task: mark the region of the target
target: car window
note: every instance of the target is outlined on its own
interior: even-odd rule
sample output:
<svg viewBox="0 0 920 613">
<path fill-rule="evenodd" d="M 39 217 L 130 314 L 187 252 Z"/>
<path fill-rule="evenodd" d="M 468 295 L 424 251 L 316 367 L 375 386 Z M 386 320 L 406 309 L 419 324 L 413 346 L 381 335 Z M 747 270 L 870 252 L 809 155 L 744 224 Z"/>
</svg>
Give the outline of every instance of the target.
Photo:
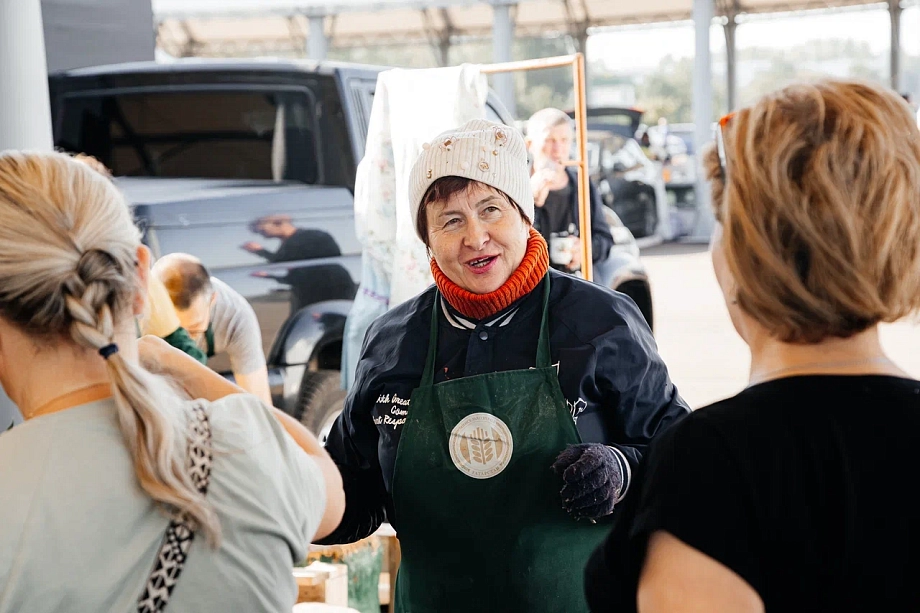
<svg viewBox="0 0 920 613">
<path fill-rule="evenodd" d="M 316 184 L 319 175 L 313 121 L 312 101 L 305 93 L 292 91 L 194 91 L 181 90 L 135 93 L 74 94 L 63 100 L 61 130 L 56 140 L 59 147 L 96 156 L 118 176 L 191 177 L 198 178 L 290 180 Z"/>
</svg>

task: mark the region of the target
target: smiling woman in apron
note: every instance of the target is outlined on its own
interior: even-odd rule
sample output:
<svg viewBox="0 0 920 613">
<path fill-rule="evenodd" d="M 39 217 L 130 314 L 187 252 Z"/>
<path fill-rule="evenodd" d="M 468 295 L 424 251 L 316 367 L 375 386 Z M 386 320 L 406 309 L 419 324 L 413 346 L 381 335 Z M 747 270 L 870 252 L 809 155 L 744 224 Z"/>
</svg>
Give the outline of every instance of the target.
<svg viewBox="0 0 920 613">
<path fill-rule="evenodd" d="M 608 517 L 630 488 L 630 477 L 651 437 L 689 411 L 673 386 L 645 321 L 629 297 L 549 269 L 546 242 L 531 226 L 534 209 L 523 137 L 507 126 L 476 119 L 427 143 L 410 176 L 409 199 L 418 234 L 429 250 L 435 286 L 377 319 L 368 331 L 352 390 L 326 446 L 342 473 L 347 502 L 344 519 L 324 543 L 351 542 L 370 535 L 384 520 L 395 525 L 403 553 L 395 595 L 397 612 L 499 611 L 570 612 L 586 611 L 581 576 L 588 554 L 607 534 Z"/>
</svg>

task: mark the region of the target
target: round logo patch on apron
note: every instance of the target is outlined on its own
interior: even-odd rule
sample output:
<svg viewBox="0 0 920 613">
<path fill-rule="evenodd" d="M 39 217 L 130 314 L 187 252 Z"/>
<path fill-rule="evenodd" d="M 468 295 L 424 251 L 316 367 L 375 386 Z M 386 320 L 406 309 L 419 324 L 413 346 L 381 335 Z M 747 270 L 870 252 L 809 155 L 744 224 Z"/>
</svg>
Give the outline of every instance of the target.
<svg viewBox="0 0 920 613">
<path fill-rule="evenodd" d="M 513 450 L 513 440 L 510 430 L 502 420 L 488 413 L 474 413 L 461 420 L 452 430 L 450 437 L 450 455 L 456 467 L 467 476 L 477 479 L 489 479 L 501 473 L 509 465 Z"/>
</svg>

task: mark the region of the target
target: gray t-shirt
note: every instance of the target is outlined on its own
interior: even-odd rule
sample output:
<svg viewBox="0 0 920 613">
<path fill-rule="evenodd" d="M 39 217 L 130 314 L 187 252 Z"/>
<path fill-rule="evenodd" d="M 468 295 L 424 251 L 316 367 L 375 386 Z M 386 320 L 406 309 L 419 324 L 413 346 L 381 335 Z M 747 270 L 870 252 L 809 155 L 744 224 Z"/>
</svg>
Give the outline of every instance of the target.
<svg viewBox="0 0 920 613">
<path fill-rule="evenodd" d="M 169 522 L 138 486 L 130 456 L 118 428 L 115 403 L 110 398 L 27 421 L 0 436 L 0 613 L 47 613 L 64 611 L 134 613 Z M 325 487 L 319 465 L 300 448 L 256 397 L 242 394 L 221 399 L 208 407 L 213 439 L 213 464 L 207 499 L 217 508 L 223 537 L 219 549 L 211 549 L 203 536 L 196 538 L 168 607 L 169 613 L 290 612 L 297 596 L 291 567 L 304 559 L 325 508 Z"/>
<path fill-rule="evenodd" d="M 266 366 L 259 323 L 254 311 L 248 301 L 222 281 L 212 277 L 211 282 L 216 294 L 216 299 L 212 308 L 210 326 L 214 336 L 214 354 L 227 353 L 231 364 L 231 369 L 235 374 L 248 375 Z M 200 349 L 207 351 L 207 339 L 201 339 L 198 343 Z"/>
</svg>

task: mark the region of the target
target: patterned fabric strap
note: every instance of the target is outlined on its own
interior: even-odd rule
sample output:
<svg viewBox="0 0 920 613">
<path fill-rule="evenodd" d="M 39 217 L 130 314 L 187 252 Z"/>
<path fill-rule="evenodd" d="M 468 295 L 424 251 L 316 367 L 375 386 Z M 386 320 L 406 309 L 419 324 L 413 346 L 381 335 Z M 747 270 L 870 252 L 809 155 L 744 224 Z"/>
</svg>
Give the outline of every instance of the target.
<svg viewBox="0 0 920 613">
<path fill-rule="evenodd" d="M 183 513 L 172 520 L 169 525 L 157 557 L 156 564 L 146 583 L 144 591 L 138 602 L 137 611 L 141 613 L 161 613 L 165 610 L 172 592 L 182 571 L 195 534 L 193 522 Z M 212 455 L 210 423 L 205 409 L 197 404 L 192 407 L 192 416 L 188 449 L 188 469 L 193 482 L 200 493 L 204 495 L 207 491 L 211 470 Z"/>
</svg>

